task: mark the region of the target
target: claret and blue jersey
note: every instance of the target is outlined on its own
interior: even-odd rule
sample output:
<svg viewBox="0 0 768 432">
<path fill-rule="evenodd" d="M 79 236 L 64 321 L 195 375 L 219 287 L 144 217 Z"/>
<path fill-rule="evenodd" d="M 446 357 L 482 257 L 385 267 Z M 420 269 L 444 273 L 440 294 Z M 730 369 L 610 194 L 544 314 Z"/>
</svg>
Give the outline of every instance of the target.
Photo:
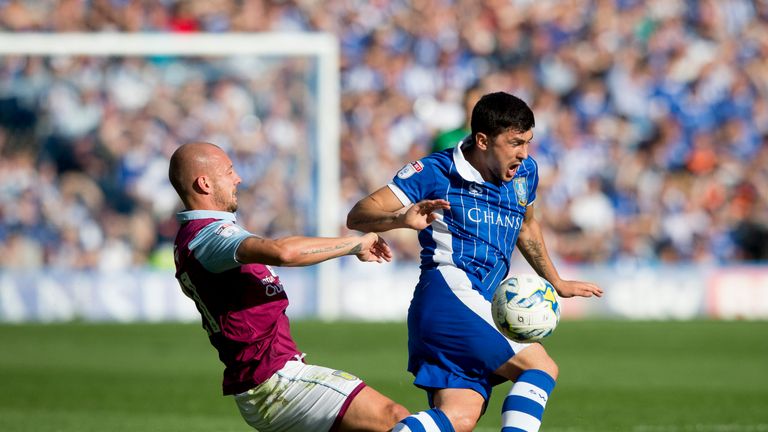
<svg viewBox="0 0 768 432">
<path fill-rule="evenodd" d="M 270 266 L 257 263 L 244 264 L 237 261 L 236 252 L 242 241 L 254 235 L 237 224 L 234 213 L 206 210 L 180 212 L 176 217 L 181 224 L 175 243 L 176 276 L 184 293 L 194 301 L 201 315 L 203 326 L 208 333 L 211 344 L 218 350 L 220 359 L 226 366 L 223 383 L 224 394 L 236 394 L 252 388 L 268 379 L 289 360 L 301 354 L 291 336 L 288 319 L 285 313 L 289 301 L 278 276 Z"/>
<path fill-rule="evenodd" d="M 424 271 L 443 265 L 455 266 L 466 273 L 475 286 L 489 301 L 492 296 L 493 290 L 507 275 L 511 256 L 522 225 L 526 209 L 535 199 L 538 180 L 537 163 L 530 157 L 524 161 L 511 181 L 498 185 L 484 181 L 479 172 L 465 159 L 462 151 L 468 144 L 461 144 L 452 149 L 439 152 L 407 165 L 399 171 L 389 186 L 405 206 L 426 199 L 444 199 L 450 202 L 451 208 L 443 212 L 441 218 L 419 233 L 419 240 L 422 247 L 421 266 Z"/>
</svg>

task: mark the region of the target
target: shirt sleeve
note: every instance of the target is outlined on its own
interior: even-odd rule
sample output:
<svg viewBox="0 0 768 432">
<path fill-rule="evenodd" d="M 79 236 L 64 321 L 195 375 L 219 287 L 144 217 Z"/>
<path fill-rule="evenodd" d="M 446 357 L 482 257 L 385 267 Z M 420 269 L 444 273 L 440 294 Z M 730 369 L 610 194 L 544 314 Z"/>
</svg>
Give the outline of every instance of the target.
<svg viewBox="0 0 768 432">
<path fill-rule="evenodd" d="M 221 220 L 211 223 L 199 231 L 194 239 L 190 242 L 189 247 L 194 254 L 195 258 L 202 264 L 205 269 L 213 273 L 220 273 L 240 266 L 242 263 L 238 262 L 236 256 L 237 249 L 243 240 L 254 235 L 238 225 L 232 223 L 228 221 Z"/>
<path fill-rule="evenodd" d="M 408 164 L 399 171 L 388 186 L 393 190 L 403 204 L 406 205 L 420 201 L 424 199 L 434 199 L 436 179 L 439 174 L 433 162 L 429 159 L 423 159 Z"/>
<path fill-rule="evenodd" d="M 532 205 L 536 198 L 537 188 L 539 180 L 538 169 L 538 164 L 533 158 L 529 158 L 532 163 L 533 167 L 530 177 L 531 181 L 529 183 L 529 192 L 528 190 L 529 199 L 527 204 L 528 206 Z"/>
</svg>

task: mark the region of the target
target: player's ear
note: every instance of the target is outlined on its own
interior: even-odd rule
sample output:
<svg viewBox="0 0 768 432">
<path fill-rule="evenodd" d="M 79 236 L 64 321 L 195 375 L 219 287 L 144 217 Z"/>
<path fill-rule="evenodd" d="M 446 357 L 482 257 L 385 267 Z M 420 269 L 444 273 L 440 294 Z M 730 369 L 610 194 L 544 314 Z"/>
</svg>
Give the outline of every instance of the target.
<svg viewBox="0 0 768 432">
<path fill-rule="evenodd" d="M 478 148 L 482 150 L 486 150 L 488 146 L 488 136 L 482 132 L 478 132 L 475 136 L 475 144 Z"/>
<path fill-rule="evenodd" d="M 193 185 L 194 190 L 198 193 L 205 194 L 209 193 L 211 189 L 211 185 L 210 180 L 207 176 L 200 176 L 195 178 Z"/>
</svg>

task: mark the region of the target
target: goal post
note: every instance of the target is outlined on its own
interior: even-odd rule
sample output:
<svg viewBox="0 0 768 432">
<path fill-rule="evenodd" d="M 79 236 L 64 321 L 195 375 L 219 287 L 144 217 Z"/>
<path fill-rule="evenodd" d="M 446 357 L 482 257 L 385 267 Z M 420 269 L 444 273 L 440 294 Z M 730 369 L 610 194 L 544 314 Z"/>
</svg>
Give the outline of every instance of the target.
<svg viewBox="0 0 768 432">
<path fill-rule="evenodd" d="M 268 33 L 190 34 L 162 33 L 154 34 L 124 33 L 0 33 L 0 56 L 114 56 L 118 57 L 171 55 L 180 56 L 224 57 L 245 55 L 289 57 L 310 57 L 317 61 L 316 96 L 317 106 L 315 110 L 317 125 L 316 138 L 314 153 L 317 159 L 313 165 L 316 172 L 316 199 L 312 200 L 315 228 L 309 235 L 326 236 L 339 236 L 338 221 L 340 201 L 340 163 L 339 159 L 340 133 L 340 106 L 339 41 L 332 34 L 303 32 L 287 33 Z M 339 316 L 339 260 L 331 260 L 316 266 L 317 312 L 321 319 L 333 319 Z"/>
</svg>

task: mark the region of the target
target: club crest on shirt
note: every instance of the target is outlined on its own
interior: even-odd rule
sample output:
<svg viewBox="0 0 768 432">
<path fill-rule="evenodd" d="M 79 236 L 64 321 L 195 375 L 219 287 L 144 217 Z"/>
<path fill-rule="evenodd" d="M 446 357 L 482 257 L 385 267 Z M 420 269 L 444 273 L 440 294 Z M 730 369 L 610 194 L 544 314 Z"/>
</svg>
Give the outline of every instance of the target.
<svg viewBox="0 0 768 432">
<path fill-rule="evenodd" d="M 526 206 L 528 202 L 527 182 L 525 177 L 518 177 L 513 180 L 513 187 L 517 199 L 517 203 L 522 206 Z"/>
<path fill-rule="evenodd" d="M 483 191 L 482 192 L 482 188 L 479 185 L 474 183 L 470 183 L 468 190 L 469 194 L 473 196 L 481 196 Z"/>
<path fill-rule="evenodd" d="M 406 165 L 397 173 L 397 177 L 401 179 L 406 179 L 417 173 L 422 171 L 425 167 L 421 161 L 416 161 L 410 163 Z"/>
<path fill-rule="evenodd" d="M 217 235 L 219 235 L 225 238 L 229 238 L 230 237 L 238 231 L 239 231 L 239 227 L 235 225 L 226 224 L 222 224 L 222 225 L 218 227 L 215 233 Z"/>
</svg>

